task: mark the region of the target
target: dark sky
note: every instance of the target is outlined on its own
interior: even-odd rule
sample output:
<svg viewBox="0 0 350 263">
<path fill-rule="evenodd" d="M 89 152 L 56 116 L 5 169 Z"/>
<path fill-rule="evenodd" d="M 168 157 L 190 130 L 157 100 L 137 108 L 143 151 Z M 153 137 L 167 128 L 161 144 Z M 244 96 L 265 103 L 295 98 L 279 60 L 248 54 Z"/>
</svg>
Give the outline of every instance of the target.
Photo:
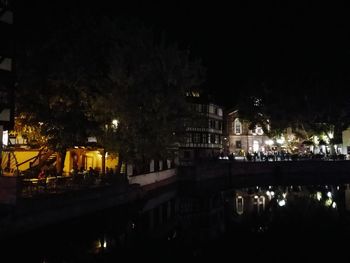
<svg viewBox="0 0 350 263">
<path fill-rule="evenodd" d="M 112 16 L 130 16 L 138 18 L 147 24 L 165 32 L 170 39 L 179 43 L 181 47 L 189 47 L 194 56 L 202 59 L 208 70 L 208 80 L 206 85 L 219 103 L 229 107 L 234 105 L 242 91 L 257 90 L 262 86 L 272 82 L 276 85 L 306 81 L 310 76 L 315 74 L 324 78 L 337 78 L 346 79 L 350 71 L 350 45 L 349 41 L 350 19 L 348 10 L 341 9 L 329 10 L 320 10 L 312 7 L 303 9 L 295 7 L 284 8 L 256 6 L 245 8 L 233 3 L 224 5 L 214 2 L 202 3 L 171 1 L 145 1 L 141 2 L 129 1 L 120 2 L 104 1 L 99 1 L 87 7 Z M 52 2 L 48 1 L 37 8 L 43 12 L 57 12 Z M 79 9 L 79 5 L 87 3 L 78 1 L 73 4 L 68 1 L 66 5 L 58 10 L 75 8 Z M 302 85 L 296 88 L 301 92 L 308 85 Z M 31 1 L 28 5 L 32 5 L 37 1 Z"/>
</svg>

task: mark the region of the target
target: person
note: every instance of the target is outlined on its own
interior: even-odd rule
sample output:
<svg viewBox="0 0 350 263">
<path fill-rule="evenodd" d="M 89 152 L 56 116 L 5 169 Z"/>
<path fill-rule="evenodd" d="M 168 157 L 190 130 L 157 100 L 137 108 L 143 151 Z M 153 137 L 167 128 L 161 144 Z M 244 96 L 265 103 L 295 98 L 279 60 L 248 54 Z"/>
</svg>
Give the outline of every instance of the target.
<svg viewBox="0 0 350 263">
<path fill-rule="evenodd" d="M 41 180 L 46 178 L 45 171 L 42 169 L 38 175 L 38 179 Z"/>
</svg>

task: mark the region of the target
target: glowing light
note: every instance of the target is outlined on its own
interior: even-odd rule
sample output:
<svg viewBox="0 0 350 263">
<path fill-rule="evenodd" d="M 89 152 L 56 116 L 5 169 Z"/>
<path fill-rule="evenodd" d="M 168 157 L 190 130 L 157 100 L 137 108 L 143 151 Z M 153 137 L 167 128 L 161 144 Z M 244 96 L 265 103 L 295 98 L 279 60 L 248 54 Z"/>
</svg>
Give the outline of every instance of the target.
<svg viewBox="0 0 350 263">
<path fill-rule="evenodd" d="M 107 247 L 107 243 L 105 239 L 103 243 L 103 248 L 106 248 Z"/>
<path fill-rule="evenodd" d="M 9 135 L 7 130 L 3 131 L 3 136 L 2 141 L 3 145 L 8 145 Z"/>
<path fill-rule="evenodd" d="M 325 202 L 326 207 L 327 206 L 331 206 L 333 202 L 332 199 L 327 199 Z"/>
<path fill-rule="evenodd" d="M 327 197 L 332 198 L 332 193 L 331 192 L 327 192 Z"/>
<path fill-rule="evenodd" d="M 270 146 L 273 145 L 273 140 L 267 140 L 266 139 L 265 144 Z"/>
<path fill-rule="evenodd" d="M 118 128 L 119 122 L 117 119 L 113 119 L 112 122 L 112 124 L 116 130 Z"/>
<path fill-rule="evenodd" d="M 285 141 L 285 139 L 282 135 L 281 138 L 276 139 L 276 142 L 279 144 L 283 144 Z"/>
<path fill-rule="evenodd" d="M 270 196 L 271 195 L 270 191 L 266 191 L 266 195 Z"/>
<path fill-rule="evenodd" d="M 333 201 L 332 207 L 335 208 L 337 207 L 336 203 L 334 202 Z"/>
<path fill-rule="evenodd" d="M 258 195 L 257 197 L 255 194 L 254 199 L 258 199 Z"/>
<path fill-rule="evenodd" d="M 279 201 L 278 204 L 278 205 L 282 207 L 286 205 L 286 201 L 283 199 Z"/>
<path fill-rule="evenodd" d="M 332 139 L 334 138 L 334 132 L 331 131 L 327 133 L 329 138 Z"/>
<path fill-rule="evenodd" d="M 288 194 L 284 193 L 282 194 L 283 198 L 286 198 L 286 195 Z"/>
<path fill-rule="evenodd" d="M 269 192 L 271 193 L 271 196 L 274 196 L 275 195 L 274 191 Z"/>
<path fill-rule="evenodd" d="M 316 195 L 317 200 L 320 201 L 322 199 L 322 195 L 321 192 L 317 192 Z"/>
</svg>

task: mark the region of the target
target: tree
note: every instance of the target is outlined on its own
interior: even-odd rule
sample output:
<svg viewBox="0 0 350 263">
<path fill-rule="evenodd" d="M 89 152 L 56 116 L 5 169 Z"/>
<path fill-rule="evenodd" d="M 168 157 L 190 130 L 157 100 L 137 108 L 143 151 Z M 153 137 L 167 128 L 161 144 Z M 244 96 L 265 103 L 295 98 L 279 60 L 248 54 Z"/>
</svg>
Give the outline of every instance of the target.
<svg viewBox="0 0 350 263">
<path fill-rule="evenodd" d="M 16 100 L 16 115 L 26 115 L 31 117 L 26 119 L 28 125 L 37 126 L 41 123 L 40 130 L 47 139 L 48 147 L 61 154 L 61 167 L 63 168 L 64 159 L 67 148 L 85 143 L 88 136 L 97 133 L 99 129 L 92 108 L 96 97 L 100 96 L 105 90 L 109 88 L 107 59 L 109 50 L 109 38 L 103 19 L 97 20 L 82 16 L 77 18 L 71 15 L 68 20 L 52 23 L 52 33 L 41 39 L 27 43 L 18 49 L 22 51 L 18 56 L 18 84 Z"/>
<path fill-rule="evenodd" d="M 334 154 L 334 144 L 341 143 L 341 132 L 350 125 L 350 95 L 347 87 L 349 80 L 346 75 L 332 71 L 326 72 L 316 72 L 300 74 L 294 78 L 282 74 L 271 77 L 268 74 L 262 84 L 257 87 L 250 89 L 242 95 L 241 104 L 243 115 L 255 125 L 256 123 L 263 124 L 266 119 L 270 119 L 271 129 L 269 135 L 281 134 L 288 127 L 292 127 L 296 135 L 300 136 L 304 140 L 308 140 L 314 135 L 323 136 L 327 137 L 330 145 L 331 153 Z M 256 103 L 258 99 L 258 106 Z"/>
<path fill-rule="evenodd" d="M 18 65 L 19 73 L 19 86 L 17 96 L 17 113 L 26 113 L 32 117 L 28 120 L 32 126 L 42 122 L 41 131 L 46 137 L 49 147 L 65 156 L 66 148 L 85 143 L 88 135 L 96 135 L 107 151 L 118 152 L 120 162 L 126 160 L 136 162 L 156 158 L 165 158 L 171 154 L 171 150 L 181 138 L 183 127 L 183 118 L 189 114 L 185 96 L 187 90 L 199 83 L 203 78 L 203 69 L 199 61 L 190 59 L 190 52 L 180 50 L 176 45 L 167 43 L 163 38 L 157 40 L 153 31 L 134 21 L 118 21 L 100 17 L 82 16 L 77 17 L 69 16 L 69 20 L 53 29 L 51 34 L 39 43 L 32 44 L 20 57 Z M 118 120 L 118 128 L 112 125 L 113 120 Z"/>
<path fill-rule="evenodd" d="M 199 60 L 191 60 L 189 51 L 180 50 L 175 44 L 166 43 L 165 38 L 156 39 L 153 31 L 137 23 L 128 21 L 126 25 L 119 21 L 114 34 L 114 42 L 112 54 L 110 77 L 113 83 L 113 88 L 107 97 L 114 98 L 105 104 L 105 108 L 110 112 L 110 119 L 105 121 L 110 124 L 113 119 L 117 119 L 119 123 L 117 129 L 108 129 L 103 137 L 108 140 L 104 142 L 113 151 L 118 151 L 120 160 L 132 160 L 134 164 L 147 162 L 153 158 L 166 158 L 172 156 L 177 143 L 184 138 L 184 120 L 190 113 L 189 106 L 186 101 L 186 93 L 204 79 L 204 70 Z M 107 115 L 101 114 L 102 117 Z"/>
</svg>

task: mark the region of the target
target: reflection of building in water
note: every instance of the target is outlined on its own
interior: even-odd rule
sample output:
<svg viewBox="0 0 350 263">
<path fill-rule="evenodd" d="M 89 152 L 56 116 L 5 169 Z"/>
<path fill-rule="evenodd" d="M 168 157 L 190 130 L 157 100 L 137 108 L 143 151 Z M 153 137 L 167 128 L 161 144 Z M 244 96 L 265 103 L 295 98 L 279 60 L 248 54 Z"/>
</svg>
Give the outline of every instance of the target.
<svg viewBox="0 0 350 263">
<path fill-rule="evenodd" d="M 146 235 L 151 238 L 162 237 L 173 230 L 177 224 L 178 204 L 178 200 L 176 196 L 176 191 L 172 190 L 161 194 L 155 197 L 148 199 L 144 205 L 141 212 L 142 214 L 140 219 L 138 223 L 138 228 L 145 232 Z"/>
<path fill-rule="evenodd" d="M 242 215 L 245 213 L 262 213 L 265 209 L 266 200 L 270 200 L 269 198 L 271 195 L 268 191 L 269 195 L 262 191 L 250 193 L 249 191 L 242 191 L 238 190 L 235 194 L 235 201 L 234 210 L 238 215 Z"/>
<path fill-rule="evenodd" d="M 231 193 L 233 200 L 231 208 L 233 218 L 245 218 L 249 216 L 252 216 L 263 213 L 265 211 L 273 211 L 270 209 L 275 209 L 281 207 L 288 207 L 288 204 L 293 203 L 294 209 L 296 205 L 302 207 L 308 204 L 313 206 L 313 208 L 333 208 L 335 212 L 338 209 L 344 209 L 350 211 L 350 185 L 341 186 L 337 185 L 317 185 L 315 186 L 285 186 L 263 187 L 258 187 L 236 190 Z"/>
<path fill-rule="evenodd" d="M 224 211 L 224 204 L 221 192 L 209 193 L 204 191 L 199 193 L 189 193 L 182 197 L 180 204 L 180 217 L 182 221 L 182 226 L 184 229 L 184 231 L 191 234 L 194 240 L 190 240 L 193 242 L 214 238 L 220 235 L 225 232 Z"/>
</svg>

